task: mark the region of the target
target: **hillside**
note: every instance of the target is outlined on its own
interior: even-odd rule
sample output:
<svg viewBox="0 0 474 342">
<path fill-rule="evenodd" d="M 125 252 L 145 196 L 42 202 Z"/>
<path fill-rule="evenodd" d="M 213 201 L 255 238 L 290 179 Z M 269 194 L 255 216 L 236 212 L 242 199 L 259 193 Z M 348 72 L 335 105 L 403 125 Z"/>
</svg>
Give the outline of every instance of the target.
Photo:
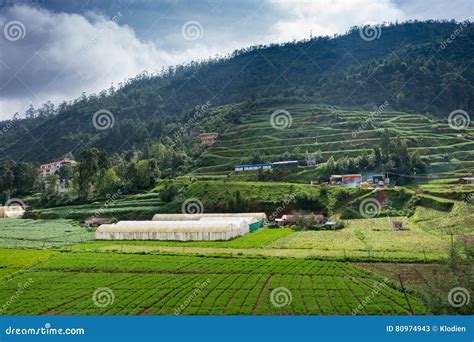
<svg viewBox="0 0 474 342">
<path fill-rule="evenodd" d="M 87 148 L 98 147 L 112 154 L 141 149 L 159 141 L 171 146 L 173 134 L 196 113 L 194 107 L 209 103 L 213 108 L 244 102 L 252 107 L 264 102 L 280 103 L 285 106 L 291 103 L 324 103 L 347 108 L 370 109 L 387 101 L 391 110 L 422 114 L 429 113 L 444 119 L 456 108 L 472 112 L 473 104 L 472 82 L 474 78 L 473 71 L 469 66 L 472 61 L 474 34 L 473 25 L 469 23 L 449 46 L 441 49 L 441 45 L 461 24 L 453 22 L 413 22 L 382 27 L 380 39 L 368 41 L 361 38 L 358 27 L 338 37 L 318 37 L 303 41 L 269 46 L 257 46 L 237 51 L 228 57 L 171 68 L 159 74 L 143 74 L 98 94 L 86 95 L 57 107 L 47 104 L 38 110 L 27 110 L 27 119 L 0 124 L 8 132 L 0 135 L 0 158 L 22 161 L 44 162 L 61 157 L 70 152 L 76 155 Z M 107 110 L 113 114 L 113 126 L 104 130 L 97 130 L 92 123 L 93 114 L 100 110 Z M 232 156 L 216 149 L 214 154 L 222 160 L 212 165 L 231 164 Z M 463 143 L 450 135 L 442 139 L 442 147 Z M 417 143 L 414 147 L 438 147 L 433 136 L 425 141 Z M 438 162 L 444 147 L 429 155 Z M 318 136 L 327 135 L 327 131 L 309 127 Z M 231 116 L 237 123 L 244 112 L 238 111 Z M 418 133 L 425 129 L 422 124 L 430 124 L 420 120 Z M 204 121 L 195 128 L 203 130 L 207 126 Z M 230 128 L 229 121 L 224 121 L 220 128 Z M 180 146 L 175 146 L 178 151 L 189 153 Z M 279 153 L 277 147 L 268 154 Z M 368 140 L 360 142 L 368 144 Z"/>
<path fill-rule="evenodd" d="M 242 116 L 241 123 L 233 125 L 223 132 L 218 141 L 202 154 L 197 164 L 196 174 L 227 174 L 232 172 L 235 165 L 242 163 L 251 163 L 256 154 L 262 162 L 272 162 L 280 160 L 304 159 L 307 154 L 317 154 L 322 161 L 327 161 L 331 156 L 337 159 L 351 157 L 359 157 L 371 151 L 375 144 L 379 144 L 385 129 L 390 132 L 391 137 L 397 137 L 406 142 L 409 152 L 417 152 L 428 165 L 426 173 L 443 175 L 468 174 L 474 166 L 474 129 L 458 130 L 451 128 L 447 123 L 425 115 L 386 111 L 351 111 L 333 107 L 306 103 L 304 104 L 272 104 L 256 106 Z M 288 119 L 284 126 L 277 129 L 272 125 L 271 114 L 283 108 L 288 114 L 281 114 L 281 119 Z M 307 169 L 300 169 L 300 177 L 309 180 L 305 175 L 309 173 L 311 177 L 316 178 L 318 173 Z M 352 171 L 375 171 L 368 166 L 364 169 Z M 411 165 L 403 165 L 408 173 Z"/>
</svg>

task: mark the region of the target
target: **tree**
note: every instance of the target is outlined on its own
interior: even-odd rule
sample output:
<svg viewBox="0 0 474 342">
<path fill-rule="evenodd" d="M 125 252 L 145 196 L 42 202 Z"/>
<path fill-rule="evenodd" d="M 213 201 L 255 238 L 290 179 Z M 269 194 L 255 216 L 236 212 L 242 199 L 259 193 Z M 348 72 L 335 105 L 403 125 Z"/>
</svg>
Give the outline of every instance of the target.
<svg viewBox="0 0 474 342">
<path fill-rule="evenodd" d="M 73 167 L 67 166 L 61 166 L 58 171 L 55 172 L 58 174 L 60 180 L 63 180 L 65 183 L 66 189 L 69 185 L 70 181 L 72 178 L 74 174 L 74 170 Z"/>
<path fill-rule="evenodd" d="M 90 193 L 94 184 L 96 177 L 97 173 L 102 169 L 107 168 L 109 164 L 107 155 L 102 151 L 98 149 L 94 148 L 82 152 L 79 161 L 78 169 L 77 174 L 77 182 L 79 199 L 85 202 L 88 201 Z"/>
<path fill-rule="evenodd" d="M 97 182 L 96 189 L 99 195 L 104 196 L 108 194 L 112 194 L 118 191 L 122 184 L 121 180 L 113 168 L 109 168 L 103 172 L 102 176 L 98 178 Z"/>
</svg>

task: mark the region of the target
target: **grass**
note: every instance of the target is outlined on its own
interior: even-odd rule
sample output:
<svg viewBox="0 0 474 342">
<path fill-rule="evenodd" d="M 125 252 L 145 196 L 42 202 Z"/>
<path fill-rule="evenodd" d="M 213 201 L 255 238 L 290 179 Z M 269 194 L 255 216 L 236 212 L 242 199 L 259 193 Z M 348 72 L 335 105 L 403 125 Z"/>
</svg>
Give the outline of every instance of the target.
<svg viewBox="0 0 474 342">
<path fill-rule="evenodd" d="M 94 239 L 94 233 L 82 227 L 70 220 L 37 220 L 4 218 L 0 220 L 0 247 L 53 247 L 79 243 L 85 241 Z"/>
<path fill-rule="evenodd" d="M 452 210 L 448 213 L 427 208 L 421 206 L 417 208 L 414 214 L 409 220 L 425 231 L 435 234 L 452 234 L 457 235 L 472 234 L 474 225 L 474 205 L 462 202 L 455 204 Z"/>
<path fill-rule="evenodd" d="M 247 314 L 251 315 L 306 314 L 351 314 L 356 308 L 358 314 L 409 314 L 408 305 L 402 293 L 396 285 L 375 274 L 346 263 L 313 260 L 250 258 L 221 258 L 178 256 L 113 254 L 108 253 L 61 253 L 36 266 L 32 270 L 15 277 L 14 282 L 0 282 L 0 303 L 9 299 L 16 291 L 16 284 L 29 280 L 30 286 L 5 309 L 5 314 L 112 315 L 154 315 L 173 314 L 194 315 L 201 314 L 226 315 Z M 271 303 L 272 291 L 284 286 L 292 296 L 287 305 L 280 308 Z M 409 294 L 409 300 L 414 312 L 419 314 L 424 310 L 413 294 Z M 93 295 L 96 291 L 102 291 L 105 306 L 101 307 L 94 304 Z M 364 298 L 374 298 L 357 310 Z M 387 284 L 374 296 L 375 290 L 381 284 Z"/>
<path fill-rule="evenodd" d="M 401 278 L 405 286 L 414 289 L 421 295 L 423 303 L 429 308 L 430 314 L 457 315 L 472 315 L 474 312 L 474 303 L 471 301 L 460 307 L 452 307 L 446 300 L 450 291 L 454 288 L 459 287 L 463 287 L 467 289 L 472 289 L 474 284 L 474 270 L 470 262 L 458 264 L 455 270 L 447 264 L 440 263 L 432 264 L 408 264 L 386 263 L 358 263 L 357 265 L 365 269 L 379 273 L 391 279 L 396 282 Z"/>
<path fill-rule="evenodd" d="M 267 247 L 274 248 L 281 248 L 296 249 L 301 248 L 325 251 L 330 255 L 336 255 L 350 257 L 363 255 L 386 259 L 416 259 L 420 261 L 439 260 L 447 257 L 449 242 L 448 237 L 432 234 L 419 228 L 405 218 L 401 217 L 390 218 L 385 217 L 381 218 L 345 220 L 345 229 L 333 231 L 307 231 L 293 234 L 276 241 Z M 401 231 L 392 231 L 392 222 L 396 218 L 404 221 L 406 227 Z"/>
<path fill-rule="evenodd" d="M 111 245 L 115 246 L 126 245 L 154 246 L 187 247 L 204 247 L 235 248 L 240 248 L 244 249 L 249 248 L 261 248 L 276 240 L 292 234 L 292 230 L 288 228 L 284 228 L 282 229 L 260 229 L 255 232 L 246 235 L 229 241 L 191 241 L 187 242 L 171 241 L 136 241 L 93 241 L 76 245 L 71 248 L 74 250 L 81 250 L 101 248 L 106 247 Z"/>
<path fill-rule="evenodd" d="M 34 265 L 54 255 L 54 251 L 44 250 L 16 249 L 0 248 L 0 278 L 10 275 L 18 273 L 22 271 L 30 268 Z"/>
<path fill-rule="evenodd" d="M 447 214 L 436 210 L 419 207 L 413 217 L 409 219 L 405 217 L 383 217 L 368 219 L 360 219 L 344 220 L 345 228 L 338 230 L 327 230 L 293 231 L 288 228 L 266 228 L 239 238 L 229 241 L 209 241 L 187 242 L 157 241 L 93 241 L 65 248 L 75 251 L 101 251 L 105 252 L 116 251 L 127 253 L 171 253 L 213 255 L 219 254 L 276 256 L 301 258 L 314 257 L 330 260 L 365 260 L 395 262 L 399 261 L 408 262 L 430 262 L 444 260 L 449 257 L 450 236 L 443 230 L 436 229 L 432 222 L 440 222 L 440 218 Z M 404 229 L 400 231 L 392 231 L 392 220 L 402 220 L 404 224 Z M 422 214 L 427 217 L 429 221 L 421 221 Z M 470 216 L 462 215 L 463 219 Z"/>
</svg>

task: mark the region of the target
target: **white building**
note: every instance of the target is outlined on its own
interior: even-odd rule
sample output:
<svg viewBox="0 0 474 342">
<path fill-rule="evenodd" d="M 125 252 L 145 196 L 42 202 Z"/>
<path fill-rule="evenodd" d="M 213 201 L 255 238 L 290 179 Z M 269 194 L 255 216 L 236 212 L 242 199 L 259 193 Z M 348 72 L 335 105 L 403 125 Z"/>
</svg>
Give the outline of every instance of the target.
<svg viewBox="0 0 474 342">
<path fill-rule="evenodd" d="M 66 158 L 65 159 L 41 165 L 40 168 L 42 176 L 45 177 L 52 175 L 62 167 L 67 166 L 73 167 L 77 166 L 77 162 L 73 160 Z"/>
</svg>

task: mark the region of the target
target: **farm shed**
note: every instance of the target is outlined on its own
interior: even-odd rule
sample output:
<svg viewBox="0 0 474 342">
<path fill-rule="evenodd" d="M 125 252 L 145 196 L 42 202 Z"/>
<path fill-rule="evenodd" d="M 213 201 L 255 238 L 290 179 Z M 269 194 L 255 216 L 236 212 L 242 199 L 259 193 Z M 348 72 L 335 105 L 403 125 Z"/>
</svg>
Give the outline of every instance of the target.
<svg viewBox="0 0 474 342">
<path fill-rule="evenodd" d="M 22 216 L 23 216 L 25 210 L 21 206 L 17 206 L 11 205 L 13 206 L 0 206 L 0 218 L 18 218 Z"/>
<path fill-rule="evenodd" d="M 459 178 L 459 183 L 462 184 L 474 184 L 474 177 L 464 177 L 460 179 Z"/>
<path fill-rule="evenodd" d="M 181 221 L 122 221 L 115 224 L 109 224 L 101 225 L 96 231 L 96 240 L 160 240 L 183 241 L 203 241 L 228 240 L 241 235 L 246 231 L 248 232 L 248 222 L 235 220 L 234 222 Z"/>
</svg>

